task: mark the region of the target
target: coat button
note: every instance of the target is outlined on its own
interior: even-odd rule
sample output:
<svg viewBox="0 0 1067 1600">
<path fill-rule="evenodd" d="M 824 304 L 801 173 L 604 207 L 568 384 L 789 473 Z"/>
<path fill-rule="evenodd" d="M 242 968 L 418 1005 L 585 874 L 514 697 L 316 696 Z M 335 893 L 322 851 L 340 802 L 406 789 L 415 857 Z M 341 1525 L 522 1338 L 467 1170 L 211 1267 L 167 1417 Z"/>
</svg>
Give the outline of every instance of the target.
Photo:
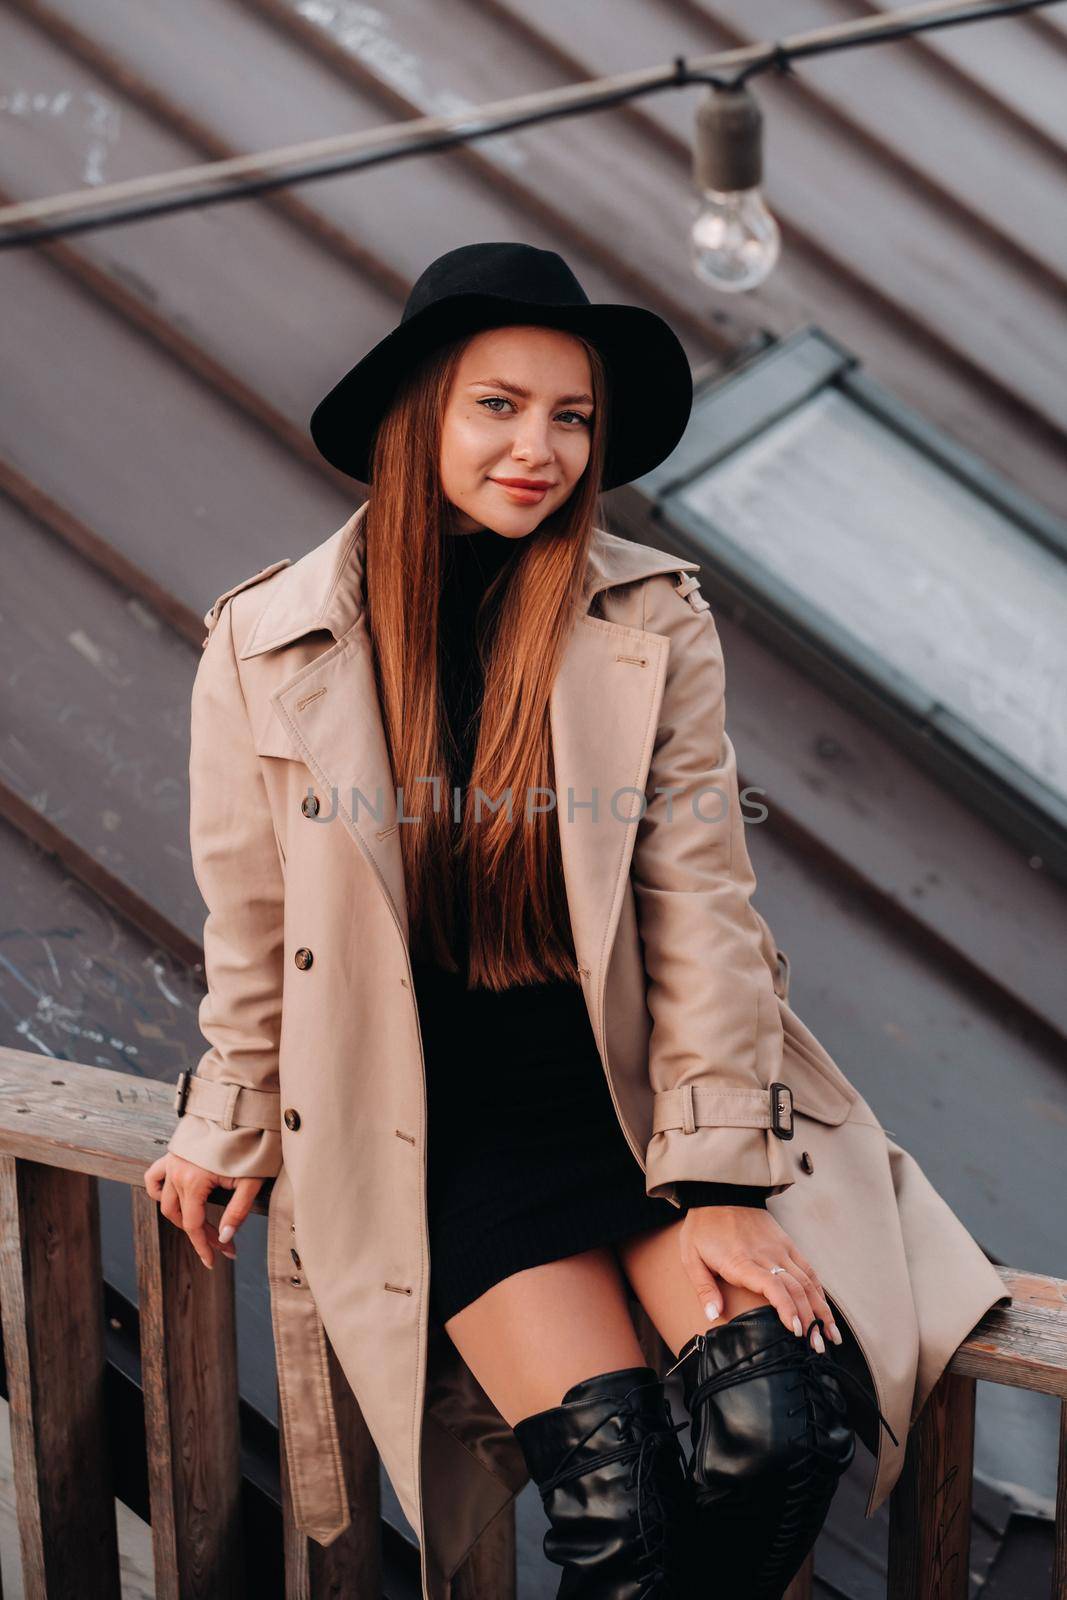
<svg viewBox="0 0 1067 1600">
<path fill-rule="evenodd" d="M 284 1122 L 287 1128 L 294 1131 L 300 1127 L 301 1119 L 298 1111 L 293 1108 L 288 1108 L 284 1111 L 283 1118 Z"/>
<path fill-rule="evenodd" d="M 295 1266 L 299 1269 L 301 1266 L 301 1260 L 295 1248 L 291 1248 L 290 1253 Z"/>
<path fill-rule="evenodd" d="M 814 1173 L 814 1163 L 809 1153 L 805 1151 L 801 1153 L 800 1163 L 802 1168 L 805 1173 L 810 1174 Z"/>
<path fill-rule="evenodd" d="M 297 966 L 302 970 L 308 969 L 312 964 L 314 958 L 311 950 L 305 947 L 301 947 L 295 953 L 294 959 Z"/>
<path fill-rule="evenodd" d="M 304 797 L 301 803 L 301 810 L 306 817 L 312 817 L 317 815 L 320 809 L 320 803 L 316 795 L 312 794 Z"/>
</svg>

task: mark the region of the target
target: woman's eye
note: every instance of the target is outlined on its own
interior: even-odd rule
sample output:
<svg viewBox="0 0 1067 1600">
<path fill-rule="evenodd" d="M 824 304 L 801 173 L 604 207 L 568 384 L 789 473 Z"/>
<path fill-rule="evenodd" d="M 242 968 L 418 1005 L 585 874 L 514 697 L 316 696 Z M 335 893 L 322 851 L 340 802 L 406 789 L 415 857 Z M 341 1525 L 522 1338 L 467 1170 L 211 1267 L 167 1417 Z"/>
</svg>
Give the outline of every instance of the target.
<svg viewBox="0 0 1067 1600">
<path fill-rule="evenodd" d="M 499 396 L 483 397 L 477 404 L 487 407 L 498 402 L 502 404 L 512 405 L 511 401 L 505 397 Z M 558 415 L 576 418 L 579 423 L 588 426 L 591 419 L 583 414 L 572 411 L 564 411 Z M 500 415 L 495 410 L 493 414 Z"/>
</svg>

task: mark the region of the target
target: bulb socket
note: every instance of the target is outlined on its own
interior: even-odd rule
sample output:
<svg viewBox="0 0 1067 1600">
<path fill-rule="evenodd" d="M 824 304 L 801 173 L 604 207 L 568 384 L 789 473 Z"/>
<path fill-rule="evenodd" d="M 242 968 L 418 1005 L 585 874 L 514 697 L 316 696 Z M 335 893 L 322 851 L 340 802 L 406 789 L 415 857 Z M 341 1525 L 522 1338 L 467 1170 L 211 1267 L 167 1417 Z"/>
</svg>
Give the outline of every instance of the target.
<svg viewBox="0 0 1067 1600">
<path fill-rule="evenodd" d="M 709 87 L 708 94 L 697 107 L 693 162 L 693 176 L 696 187 L 701 191 L 711 189 L 723 192 L 740 192 L 758 187 L 762 180 L 763 117 L 758 102 L 744 85 L 727 89 Z"/>
</svg>

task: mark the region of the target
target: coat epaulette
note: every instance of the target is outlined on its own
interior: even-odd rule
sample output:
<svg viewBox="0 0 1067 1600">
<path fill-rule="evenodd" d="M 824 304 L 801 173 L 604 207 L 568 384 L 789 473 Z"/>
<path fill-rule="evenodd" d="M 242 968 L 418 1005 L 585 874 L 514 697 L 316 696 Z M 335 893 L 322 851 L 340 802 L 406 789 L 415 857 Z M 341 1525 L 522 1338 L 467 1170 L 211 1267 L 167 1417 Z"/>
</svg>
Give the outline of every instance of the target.
<svg viewBox="0 0 1067 1600">
<path fill-rule="evenodd" d="M 676 592 L 681 596 L 687 598 L 693 609 L 699 611 L 711 609 L 709 604 L 700 591 L 699 578 L 695 573 L 679 570 L 676 580 Z"/>
<path fill-rule="evenodd" d="M 211 607 L 204 613 L 203 620 L 207 632 L 201 647 L 205 647 L 226 602 L 237 593 L 264 579 L 279 570 L 291 564 L 291 558 L 282 558 L 236 584 L 216 598 Z"/>
</svg>

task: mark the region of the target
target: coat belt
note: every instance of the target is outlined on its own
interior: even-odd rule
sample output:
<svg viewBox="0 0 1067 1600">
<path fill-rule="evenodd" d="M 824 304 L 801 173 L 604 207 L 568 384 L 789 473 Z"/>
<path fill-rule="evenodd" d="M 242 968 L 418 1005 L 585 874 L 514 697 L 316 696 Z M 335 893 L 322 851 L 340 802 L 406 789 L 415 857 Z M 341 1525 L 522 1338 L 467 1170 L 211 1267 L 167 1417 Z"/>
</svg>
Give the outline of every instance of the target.
<svg viewBox="0 0 1067 1600">
<path fill-rule="evenodd" d="M 278 1395 L 282 1441 L 288 1467 L 291 1508 L 295 1527 L 324 1546 L 330 1544 L 349 1524 L 351 1519 L 325 1331 L 303 1269 L 294 1261 L 293 1193 L 287 1167 L 283 1164 L 274 1182 L 268 1205 L 268 1238 L 267 1265 L 278 1380 Z"/>
<path fill-rule="evenodd" d="M 782 1137 L 791 1137 L 792 1097 L 785 1085 L 775 1083 L 765 1089 L 733 1089 L 690 1083 L 656 1095 L 654 1100 L 652 1134 L 677 1129 L 691 1134 L 698 1127 L 743 1127 L 772 1129 Z M 775 1099 L 784 1091 L 788 1098 L 786 1103 Z"/>
<path fill-rule="evenodd" d="M 229 1131 L 236 1127 L 254 1127 L 276 1131 L 280 1130 L 280 1094 L 276 1091 L 258 1090 L 235 1083 L 201 1078 L 197 1073 L 184 1072 L 179 1075 L 174 1107 L 180 1117 L 188 1111 L 220 1123 L 224 1130 Z"/>
</svg>

